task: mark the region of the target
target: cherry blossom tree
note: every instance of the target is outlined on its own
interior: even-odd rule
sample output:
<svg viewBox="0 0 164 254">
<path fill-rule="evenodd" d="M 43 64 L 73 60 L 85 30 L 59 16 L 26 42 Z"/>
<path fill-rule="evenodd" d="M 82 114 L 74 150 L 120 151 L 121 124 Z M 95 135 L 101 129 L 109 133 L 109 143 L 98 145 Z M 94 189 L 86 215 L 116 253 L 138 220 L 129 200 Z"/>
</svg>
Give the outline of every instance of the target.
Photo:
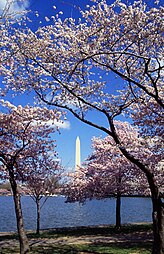
<svg viewBox="0 0 164 254">
<path fill-rule="evenodd" d="M 6 61 L 9 65 L 10 61 L 10 57 L 9 59 L 8 56 L 5 52 L 5 47 L 8 45 L 7 38 L 9 34 L 8 33 L 9 28 L 14 25 L 19 25 L 22 20 L 26 19 L 26 15 L 28 12 L 27 7 L 28 9 L 29 1 L 27 0 L 4 0 L 0 2 L 0 53 L 1 57 L 0 64 L 2 69 L 3 67 L 3 62 Z M 1 68 L 0 71 L 1 73 Z"/>
<path fill-rule="evenodd" d="M 23 254 L 29 252 L 29 246 L 27 237 L 24 228 L 20 197 L 17 181 L 26 181 L 30 174 L 31 173 L 28 166 L 30 164 L 25 164 L 26 161 L 30 162 L 31 158 L 45 158 L 49 156 L 47 152 L 54 151 L 55 145 L 54 140 L 50 139 L 50 134 L 56 131 L 56 125 L 52 126 L 54 120 L 55 122 L 60 119 L 61 115 L 59 111 L 51 110 L 44 108 L 39 108 L 27 106 L 23 108 L 21 105 L 17 107 L 8 102 L 1 101 L 1 105 L 5 107 L 5 111 L 9 111 L 6 113 L 0 113 L 0 163 L 0 171 L 1 177 L 9 179 L 11 186 L 14 201 L 17 224 L 17 228 L 19 237 L 20 245 L 20 253 Z M 57 154 L 54 152 L 54 158 Z M 44 169 L 46 170 L 44 164 Z"/>
<path fill-rule="evenodd" d="M 28 168 L 28 174 L 25 185 L 26 187 L 26 193 L 29 194 L 36 204 L 37 216 L 37 222 L 36 233 L 39 234 L 40 232 L 40 215 L 41 209 L 49 197 L 53 194 L 59 194 L 60 185 L 59 182 L 61 180 L 63 171 L 61 165 L 55 159 L 54 161 L 54 156 L 46 156 L 49 154 L 46 154 L 40 158 L 30 158 L 29 162 L 25 161 L 25 167 L 27 167 L 27 164 L 30 169 L 30 171 Z M 43 202 L 41 203 L 42 198 Z"/>
<path fill-rule="evenodd" d="M 1 72 L 4 76 L 5 92 L 11 88 L 16 91 L 34 90 L 41 101 L 48 104 L 68 110 L 81 121 L 103 131 L 112 138 L 122 154 L 141 171 L 145 174 L 151 191 L 153 211 L 153 228 L 154 235 L 153 254 L 162 254 L 164 247 L 164 208 L 159 187 L 150 164 L 146 163 L 133 152 L 134 146 L 129 150 L 123 145 L 114 123 L 116 117 L 127 114 L 140 128 L 140 132 L 144 135 L 145 131 L 154 135 L 152 144 L 156 149 L 157 158 L 161 150 L 161 134 L 160 128 L 162 118 L 160 113 L 163 109 L 163 63 L 162 59 L 163 29 L 162 23 L 163 13 L 163 7 L 156 5 L 149 7 L 142 1 L 136 1 L 132 4 L 127 4 L 117 1 L 109 5 L 104 1 L 93 0 L 91 6 L 86 6 L 86 10 L 80 12 L 81 18 L 74 20 L 73 18 L 61 19 L 58 14 L 45 20 L 52 22 L 34 32 L 28 27 L 17 29 L 10 27 L 3 42 L 3 49 L 0 54 L 3 61 L 1 65 Z M 90 112 L 99 114 L 99 119 L 96 123 L 90 117 Z M 102 115 L 102 120 L 106 119 L 106 124 L 101 124 L 100 119 Z M 116 75 L 117 79 L 113 80 Z"/>
<path fill-rule="evenodd" d="M 93 138 L 92 143 L 93 152 L 84 166 L 72 175 L 70 182 L 64 191 L 68 202 L 72 202 L 76 201 L 83 202 L 87 199 L 91 199 L 95 198 L 99 199 L 116 196 L 116 228 L 121 228 L 121 195 L 140 195 L 144 196 L 150 195 L 150 192 L 146 178 L 143 172 L 138 171 L 137 167 L 124 156 L 122 154 L 110 135 L 104 138 Z M 147 163 L 151 163 L 152 171 L 157 172 L 153 169 L 158 166 L 158 162 L 160 158 L 153 158 L 156 157 L 151 149 L 148 145 L 147 141 L 142 138 L 139 138 L 137 130 L 128 123 L 125 122 L 115 121 L 115 125 L 122 142 L 127 149 L 134 147 L 133 151 L 136 155 L 138 157 Z M 164 172 L 160 171 L 160 174 L 155 174 L 162 193 L 162 187 Z"/>
</svg>

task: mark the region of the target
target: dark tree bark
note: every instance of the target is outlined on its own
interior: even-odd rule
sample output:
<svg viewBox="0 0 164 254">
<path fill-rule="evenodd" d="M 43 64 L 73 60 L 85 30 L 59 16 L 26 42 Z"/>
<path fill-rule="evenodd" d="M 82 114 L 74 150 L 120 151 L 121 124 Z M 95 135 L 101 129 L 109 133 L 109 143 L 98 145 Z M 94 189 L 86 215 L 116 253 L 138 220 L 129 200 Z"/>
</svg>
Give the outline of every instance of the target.
<svg viewBox="0 0 164 254">
<path fill-rule="evenodd" d="M 153 211 L 152 215 L 153 219 L 154 237 L 153 249 L 152 253 L 155 254 L 155 253 L 159 254 L 163 254 L 164 252 L 164 205 L 160 199 L 158 200 L 154 200 L 153 203 L 154 208 Z"/>
<path fill-rule="evenodd" d="M 119 192 L 118 191 L 116 198 L 116 228 L 118 231 L 121 227 L 121 196 Z"/>
<path fill-rule="evenodd" d="M 39 234 L 40 234 L 40 197 L 38 197 L 36 198 L 37 212 L 37 226 L 36 233 Z"/>
<path fill-rule="evenodd" d="M 121 227 L 121 194 L 120 190 L 121 180 L 121 175 L 119 171 L 119 176 L 117 180 L 118 184 L 117 192 L 116 197 L 116 228 L 118 231 Z"/>
<path fill-rule="evenodd" d="M 16 183 L 13 170 L 13 166 L 11 165 L 9 169 L 10 182 L 13 194 L 14 203 L 15 207 L 16 218 L 17 222 L 17 227 L 19 239 L 20 245 L 20 254 L 25 254 L 29 253 L 30 247 L 29 249 L 29 244 L 27 236 L 25 232 L 24 227 L 22 211 L 20 199 L 20 195 L 18 191 L 17 183 Z"/>
<path fill-rule="evenodd" d="M 151 184 L 150 189 L 151 187 L 152 198 L 152 202 L 153 210 L 152 214 L 153 226 L 153 233 L 154 239 L 152 251 L 152 254 L 163 254 L 164 252 L 164 204 L 161 199 L 159 191 L 156 185 L 153 177 L 151 179 L 149 175 L 148 177 L 149 185 Z"/>
</svg>

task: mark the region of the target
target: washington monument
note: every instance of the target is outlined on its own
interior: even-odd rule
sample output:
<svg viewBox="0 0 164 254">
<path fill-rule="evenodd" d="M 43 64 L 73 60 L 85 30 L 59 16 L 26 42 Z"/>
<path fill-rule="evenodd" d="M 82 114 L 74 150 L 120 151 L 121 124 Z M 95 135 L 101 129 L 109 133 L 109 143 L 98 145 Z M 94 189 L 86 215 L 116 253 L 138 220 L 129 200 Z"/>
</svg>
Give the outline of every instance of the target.
<svg viewBox="0 0 164 254">
<path fill-rule="evenodd" d="M 80 150 L 80 140 L 78 136 L 76 139 L 76 146 L 75 161 L 75 170 L 76 172 L 81 165 Z"/>
</svg>

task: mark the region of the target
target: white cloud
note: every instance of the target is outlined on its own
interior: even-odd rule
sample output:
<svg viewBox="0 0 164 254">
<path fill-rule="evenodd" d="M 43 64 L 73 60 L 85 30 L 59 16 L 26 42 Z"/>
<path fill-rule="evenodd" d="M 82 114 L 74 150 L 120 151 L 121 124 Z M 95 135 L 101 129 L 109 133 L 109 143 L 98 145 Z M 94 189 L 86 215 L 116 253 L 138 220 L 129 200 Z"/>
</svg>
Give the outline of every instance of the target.
<svg viewBox="0 0 164 254">
<path fill-rule="evenodd" d="M 32 124 L 35 126 L 37 125 L 37 126 L 41 124 L 45 124 L 54 127 L 52 126 L 57 127 L 60 129 L 70 129 L 70 122 L 68 121 L 54 120 L 44 121 L 40 122 L 40 120 L 36 121 L 35 119 Z"/>
<path fill-rule="evenodd" d="M 68 129 L 69 131 L 70 127 L 70 123 L 69 121 L 53 120 L 45 121 L 37 120 L 33 120 L 33 122 L 31 123 L 33 126 L 37 126 L 39 127 L 41 125 L 47 125 L 51 127 L 58 127 L 60 129 Z"/>
<path fill-rule="evenodd" d="M 60 130 L 60 128 L 63 129 L 70 129 L 70 122 L 68 121 L 55 121 L 49 120 L 51 121 L 46 122 L 47 124 L 59 127 Z"/>
<path fill-rule="evenodd" d="M 22 11 L 26 10 L 29 6 L 29 0 L 18 0 L 14 1 L 10 0 L 11 1 L 4 0 L 0 0 L 0 13 L 4 10 L 5 6 L 11 6 L 10 7 L 8 13 L 16 12 L 20 13 Z M 7 2 L 7 5 L 6 4 Z"/>
</svg>

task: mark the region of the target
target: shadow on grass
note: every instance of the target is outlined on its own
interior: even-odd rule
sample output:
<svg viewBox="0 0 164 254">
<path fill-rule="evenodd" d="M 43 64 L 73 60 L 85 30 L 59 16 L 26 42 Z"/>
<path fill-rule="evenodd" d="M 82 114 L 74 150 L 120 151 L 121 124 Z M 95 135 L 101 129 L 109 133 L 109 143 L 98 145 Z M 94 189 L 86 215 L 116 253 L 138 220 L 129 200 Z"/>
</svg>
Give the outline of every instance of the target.
<svg viewBox="0 0 164 254">
<path fill-rule="evenodd" d="M 145 244 L 143 243 L 139 245 L 138 244 L 131 246 L 127 246 L 126 244 L 122 243 L 117 244 L 115 243 L 103 244 L 93 243 L 93 244 L 73 245 L 72 246 L 68 245 L 56 246 L 50 245 L 52 246 L 36 247 L 32 248 L 31 253 L 36 254 L 42 253 L 45 254 L 78 254 L 82 253 L 103 254 L 130 254 L 135 253 L 140 254 L 138 253 L 146 254 L 150 254 L 151 252 L 151 245 L 149 244 Z"/>
<path fill-rule="evenodd" d="M 152 224 L 143 224 L 141 225 L 124 225 L 119 231 L 113 226 L 86 227 L 69 228 L 65 228 L 44 230 L 41 231 L 40 236 L 32 232 L 28 232 L 28 238 L 34 243 L 31 243 L 31 254 L 40 254 L 38 253 L 47 254 L 79 254 L 83 253 L 102 254 L 131 254 L 135 253 L 140 254 L 151 254 L 151 241 L 146 237 L 150 234 L 146 234 L 152 231 Z M 116 238 L 116 242 L 110 242 L 106 241 L 104 242 L 97 240 L 92 243 L 80 244 L 68 244 L 63 242 L 55 243 L 46 243 L 46 239 L 57 239 L 60 237 L 75 237 L 86 236 L 95 236 L 102 236 L 102 238 L 108 236 L 112 236 Z M 4 254 L 19 253 L 18 245 L 14 248 L 10 244 L 0 250 L 0 254 Z M 18 236 L 15 234 L 9 234 L 0 236 L 0 240 L 1 242 L 6 240 L 8 243 L 12 240 L 18 240 Z M 145 242 L 143 236 L 145 236 Z M 118 239 L 122 241 L 118 242 Z M 150 238 L 151 240 L 151 234 Z"/>
<path fill-rule="evenodd" d="M 56 238 L 66 236 L 73 236 L 92 235 L 100 235 L 104 236 L 115 235 L 122 233 L 126 234 L 135 233 L 145 232 L 152 231 L 152 224 L 133 224 L 126 224 L 128 225 L 123 225 L 121 229 L 117 230 L 114 226 L 98 226 L 78 227 L 61 228 L 49 229 L 44 229 L 40 231 L 42 232 L 38 235 L 34 232 L 27 232 L 28 239 L 33 238 L 49 238 L 54 237 Z M 14 233 L 13 234 L 9 233 L 11 234 L 0 235 L 0 241 L 12 239 L 18 239 L 18 235 Z"/>
<path fill-rule="evenodd" d="M 28 233 L 28 237 L 31 238 L 36 237 L 43 238 L 47 237 L 46 238 L 56 237 L 55 238 L 59 237 L 68 236 L 73 236 L 78 237 L 84 235 L 82 236 L 89 235 L 93 235 L 97 236 L 99 235 L 104 236 L 108 236 L 113 235 L 111 236 L 117 235 L 122 233 L 125 234 L 137 233 L 138 234 L 145 232 L 152 231 L 152 224 L 133 224 L 126 224 L 128 225 L 123 225 L 120 230 L 116 229 L 115 226 L 96 226 L 80 227 L 60 228 L 53 229 L 49 229 L 41 230 L 40 236 L 35 233 Z"/>
<path fill-rule="evenodd" d="M 0 236 L 0 241 L 9 240 L 18 240 L 19 238 L 17 234 L 15 233 L 11 234 L 7 234 L 3 235 Z M 0 253 L 1 254 L 1 251 Z"/>
<path fill-rule="evenodd" d="M 38 247 L 31 248 L 31 253 L 36 254 L 42 253 L 43 254 L 74 254 L 79 253 L 79 252 L 76 247 L 66 245 L 62 246 L 54 246 L 48 245 L 50 246 Z"/>
<path fill-rule="evenodd" d="M 135 253 L 140 254 L 150 254 L 151 252 L 151 245 L 147 243 L 138 244 L 131 246 L 127 246 L 126 244 L 122 243 L 117 244 L 115 243 L 103 244 L 93 243 L 93 244 L 73 245 L 52 245 L 38 246 L 32 247 L 30 253 L 28 254 L 83 254 L 91 253 L 94 254 L 131 254 Z M 6 249 L 1 250 L 0 254 L 5 254 L 18 253 L 18 249 L 4 248 Z"/>
</svg>

